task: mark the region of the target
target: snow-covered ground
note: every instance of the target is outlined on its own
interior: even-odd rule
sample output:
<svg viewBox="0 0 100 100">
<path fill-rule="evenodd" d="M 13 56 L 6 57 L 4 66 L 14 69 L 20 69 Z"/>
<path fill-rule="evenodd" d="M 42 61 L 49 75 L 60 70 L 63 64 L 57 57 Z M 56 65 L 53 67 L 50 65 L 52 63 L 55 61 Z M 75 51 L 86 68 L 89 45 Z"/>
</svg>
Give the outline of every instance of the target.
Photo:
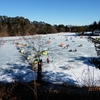
<svg viewBox="0 0 100 100">
<path fill-rule="evenodd" d="M 95 66 L 89 63 L 88 59 L 92 58 L 93 57 L 97 57 L 97 56 L 93 43 L 87 41 L 87 37 L 82 37 L 78 36 L 74 33 L 57 33 L 59 34 L 54 34 L 42 35 L 42 37 L 45 41 L 47 40 L 51 42 L 49 44 L 45 44 L 47 45 L 51 48 L 49 52 L 48 50 L 48 56 L 47 55 L 40 56 L 43 61 L 43 77 L 42 79 L 46 81 L 54 83 L 54 84 L 59 83 L 65 82 L 70 85 L 74 85 L 73 84 L 81 86 L 85 85 L 92 86 L 90 85 L 95 85 L 100 86 L 100 80 L 99 82 L 100 76 L 100 70 L 96 68 L 95 67 Z M 21 81 L 28 82 L 32 80 L 33 80 L 36 75 L 36 73 L 31 70 L 30 67 L 31 67 L 28 60 L 22 56 L 22 55 L 17 48 L 15 43 L 14 42 L 15 38 L 17 42 L 21 43 L 25 43 L 27 42 L 23 39 L 21 40 L 20 38 L 22 37 L 4 37 L 6 38 L 1 38 L 2 42 L 1 41 L 2 45 L 0 47 L 0 82 L 6 83 L 16 81 Z M 66 46 L 65 48 L 60 46 L 61 44 L 68 45 L 69 45 L 68 49 Z M 50 60 L 50 64 L 46 62 L 47 56 Z M 77 49 L 77 52 L 75 52 L 75 49 Z M 72 50 L 72 52 L 69 52 L 69 50 Z M 54 61 L 52 63 L 52 57 Z M 27 51 L 27 47 L 25 47 L 26 49 Z"/>
</svg>

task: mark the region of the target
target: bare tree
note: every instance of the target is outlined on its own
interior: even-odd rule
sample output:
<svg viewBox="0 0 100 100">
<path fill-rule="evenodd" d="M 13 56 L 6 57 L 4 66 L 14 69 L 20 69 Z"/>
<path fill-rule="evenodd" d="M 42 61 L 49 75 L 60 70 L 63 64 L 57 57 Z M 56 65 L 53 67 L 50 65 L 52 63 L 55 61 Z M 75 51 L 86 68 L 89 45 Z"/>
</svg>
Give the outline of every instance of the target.
<svg viewBox="0 0 100 100">
<path fill-rule="evenodd" d="M 37 74 L 37 81 L 41 82 L 41 78 L 42 68 L 42 61 L 41 57 L 43 54 L 43 52 L 45 52 L 48 58 L 50 54 L 51 56 L 52 54 L 52 52 L 55 47 L 50 44 L 50 40 L 49 42 L 45 37 L 46 36 L 40 35 L 35 35 L 33 36 L 23 37 L 26 42 L 28 47 L 26 48 L 28 48 L 27 51 L 29 53 L 32 55 L 32 59 L 36 59 L 37 57 L 38 61 L 37 67 L 38 65 L 37 71 L 38 69 Z M 33 60 L 32 64 L 34 62 Z"/>
</svg>

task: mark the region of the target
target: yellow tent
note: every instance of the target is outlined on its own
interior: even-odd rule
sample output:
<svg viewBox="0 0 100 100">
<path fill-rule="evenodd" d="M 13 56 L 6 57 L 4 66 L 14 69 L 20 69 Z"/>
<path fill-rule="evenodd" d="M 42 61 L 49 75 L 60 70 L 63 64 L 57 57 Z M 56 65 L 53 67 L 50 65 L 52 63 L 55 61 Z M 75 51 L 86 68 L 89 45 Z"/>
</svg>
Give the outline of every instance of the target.
<svg viewBox="0 0 100 100">
<path fill-rule="evenodd" d="M 27 46 L 27 44 L 24 44 L 24 46 Z"/>
<path fill-rule="evenodd" d="M 25 52 L 24 49 L 21 49 L 20 52 L 23 53 Z"/>
<path fill-rule="evenodd" d="M 38 63 L 38 59 L 35 59 L 34 62 L 34 64 L 37 64 Z"/>
<path fill-rule="evenodd" d="M 42 51 L 42 55 L 47 55 L 47 52 L 46 51 Z"/>
<path fill-rule="evenodd" d="M 32 57 L 33 56 L 28 56 L 27 58 L 29 61 Z"/>
</svg>

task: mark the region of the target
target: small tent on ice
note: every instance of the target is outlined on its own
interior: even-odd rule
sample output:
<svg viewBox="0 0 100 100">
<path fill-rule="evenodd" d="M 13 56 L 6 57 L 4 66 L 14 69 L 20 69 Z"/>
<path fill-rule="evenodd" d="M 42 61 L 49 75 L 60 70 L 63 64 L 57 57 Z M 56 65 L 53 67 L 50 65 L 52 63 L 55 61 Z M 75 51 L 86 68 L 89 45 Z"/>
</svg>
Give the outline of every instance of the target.
<svg viewBox="0 0 100 100">
<path fill-rule="evenodd" d="M 47 51 L 42 51 L 42 55 L 47 55 Z"/>
</svg>

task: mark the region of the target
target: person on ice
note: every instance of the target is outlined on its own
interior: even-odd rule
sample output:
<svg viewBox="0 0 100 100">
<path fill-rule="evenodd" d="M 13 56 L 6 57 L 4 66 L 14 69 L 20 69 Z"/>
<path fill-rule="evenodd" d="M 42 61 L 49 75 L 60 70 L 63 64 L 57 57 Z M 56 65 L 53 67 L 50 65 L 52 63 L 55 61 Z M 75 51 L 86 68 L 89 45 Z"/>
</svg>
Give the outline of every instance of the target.
<svg viewBox="0 0 100 100">
<path fill-rule="evenodd" d="M 75 52 L 77 52 L 77 49 L 75 49 Z"/>
<path fill-rule="evenodd" d="M 68 51 L 71 52 L 72 52 L 72 50 L 72 49 Z"/>
<path fill-rule="evenodd" d="M 51 62 L 50 61 L 48 57 L 47 59 L 47 63 Z"/>
<path fill-rule="evenodd" d="M 54 62 L 54 58 L 52 56 L 52 62 Z"/>
<path fill-rule="evenodd" d="M 69 46 L 69 44 L 65 46 L 68 48 Z"/>
</svg>

